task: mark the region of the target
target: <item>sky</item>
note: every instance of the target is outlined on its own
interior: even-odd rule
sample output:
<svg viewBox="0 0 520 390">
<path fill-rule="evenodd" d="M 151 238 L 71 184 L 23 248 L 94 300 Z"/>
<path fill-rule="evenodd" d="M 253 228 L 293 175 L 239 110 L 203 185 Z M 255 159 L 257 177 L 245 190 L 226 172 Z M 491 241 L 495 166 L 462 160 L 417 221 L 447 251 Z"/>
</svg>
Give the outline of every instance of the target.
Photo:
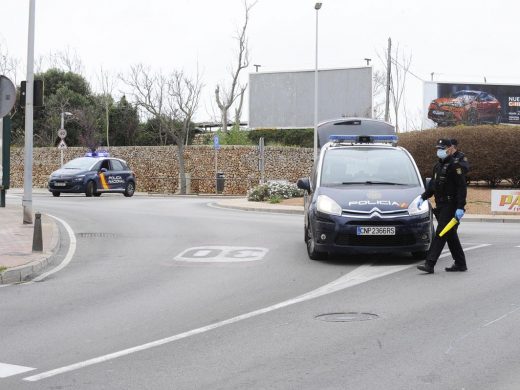
<svg viewBox="0 0 520 390">
<path fill-rule="evenodd" d="M 390 36 L 395 47 L 399 47 L 399 55 L 412 59 L 406 89 L 406 108 L 410 116 L 421 115 L 423 81 L 431 80 L 432 74 L 435 81 L 482 82 L 520 84 L 520 53 L 516 39 L 520 0 L 440 0 L 432 1 L 410 0 L 322 0 L 323 5 L 318 14 L 319 22 L 318 32 L 319 40 L 318 61 L 320 69 L 357 67 L 366 65 L 365 58 L 371 58 L 374 70 L 382 71 L 387 41 Z M 244 0 L 36 0 L 36 23 L 35 58 L 44 57 L 60 51 L 68 51 L 81 59 L 85 76 L 95 90 L 100 91 L 98 76 L 101 68 L 115 76 L 127 73 L 131 65 L 142 64 L 167 72 L 180 69 L 193 76 L 199 68 L 204 85 L 203 96 L 195 119 L 202 121 L 217 119 L 214 91 L 217 83 L 228 81 L 231 67 L 236 60 L 237 44 L 235 37 L 244 20 Z M 261 64 L 259 71 L 269 72 L 295 70 L 313 70 L 315 65 L 316 11 L 312 0 L 258 0 L 250 13 L 248 36 L 251 64 Z M 29 0 L 0 0 L 0 48 L 21 62 L 17 76 L 18 81 L 26 79 L 26 70 Z M 247 82 L 248 74 L 256 70 L 252 65 L 243 74 L 242 82 Z M 119 83 L 114 94 L 124 93 L 125 86 Z M 248 118 L 247 105 L 244 111 L 244 120 Z"/>
</svg>

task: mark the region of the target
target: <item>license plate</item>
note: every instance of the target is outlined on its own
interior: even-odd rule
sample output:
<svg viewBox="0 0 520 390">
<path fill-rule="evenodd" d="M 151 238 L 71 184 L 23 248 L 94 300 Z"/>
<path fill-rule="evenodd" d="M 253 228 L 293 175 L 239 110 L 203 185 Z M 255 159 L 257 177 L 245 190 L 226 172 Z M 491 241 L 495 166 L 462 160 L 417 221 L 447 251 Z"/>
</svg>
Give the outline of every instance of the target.
<svg viewBox="0 0 520 390">
<path fill-rule="evenodd" d="M 371 227 L 373 226 L 368 227 L 358 226 L 357 229 L 357 235 L 395 235 L 395 227 L 392 226 L 388 227 L 383 226 Z"/>
<path fill-rule="evenodd" d="M 54 185 L 56 187 L 65 187 L 66 185 L 66 183 L 64 182 L 55 182 Z"/>
<path fill-rule="evenodd" d="M 440 116 L 444 116 L 445 113 L 443 111 L 433 110 L 433 114 Z"/>
</svg>

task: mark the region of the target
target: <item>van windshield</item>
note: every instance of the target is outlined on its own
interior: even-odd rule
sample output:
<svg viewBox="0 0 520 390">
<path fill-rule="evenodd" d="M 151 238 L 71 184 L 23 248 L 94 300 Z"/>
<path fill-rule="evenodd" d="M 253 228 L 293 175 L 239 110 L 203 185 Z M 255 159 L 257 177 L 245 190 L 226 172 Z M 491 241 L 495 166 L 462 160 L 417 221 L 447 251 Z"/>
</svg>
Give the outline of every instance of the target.
<svg viewBox="0 0 520 390">
<path fill-rule="evenodd" d="M 420 186 L 420 179 L 409 156 L 403 151 L 399 149 L 364 147 L 351 147 L 327 150 L 323 162 L 321 173 L 321 186 L 340 186 L 352 184 L 380 184 L 389 185 Z"/>
</svg>

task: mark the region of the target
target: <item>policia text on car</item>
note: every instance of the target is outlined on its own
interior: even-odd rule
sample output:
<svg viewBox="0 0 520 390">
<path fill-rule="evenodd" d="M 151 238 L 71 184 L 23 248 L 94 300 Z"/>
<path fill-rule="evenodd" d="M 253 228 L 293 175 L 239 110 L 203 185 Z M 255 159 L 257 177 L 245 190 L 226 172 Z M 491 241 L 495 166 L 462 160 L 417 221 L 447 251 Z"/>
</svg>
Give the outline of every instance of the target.
<svg viewBox="0 0 520 390">
<path fill-rule="evenodd" d="M 453 218 L 456 218 L 458 222 L 463 217 L 467 193 L 465 171 L 458 161 L 453 158 L 453 150 L 451 140 L 447 139 L 439 139 L 436 146 L 439 159 L 433 170 L 433 177 L 426 190 L 421 196 L 418 202 L 420 204 L 432 196 L 434 196 L 436 205 L 434 212 L 438 222 L 436 233 L 429 250 L 424 265 L 419 265 L 417 268 L 422 271 L 433 274 L 435 265 L 446 242 L 447 242 L 454 261 L 453 265 L 444 270 L 451 272 L 454 271 L 467 271 L 465 255 L 463 250 L 457 233 L 458 223 L 441 237 L 440 234 Z"/>
</svg>

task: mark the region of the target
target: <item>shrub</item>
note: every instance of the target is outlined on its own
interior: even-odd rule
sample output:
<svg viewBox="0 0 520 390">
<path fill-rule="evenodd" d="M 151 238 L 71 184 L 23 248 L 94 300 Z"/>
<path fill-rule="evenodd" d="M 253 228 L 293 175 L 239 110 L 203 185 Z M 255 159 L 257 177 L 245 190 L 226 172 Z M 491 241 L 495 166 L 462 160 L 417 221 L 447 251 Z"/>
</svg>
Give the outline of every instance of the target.
<svg viewBox="0 0 520 390">
<path fill-rule="evenodd" d="M 399 138 L 398 145 L 407 149 L 413 156 L 420 170 L 423 177 L 431 177 L 433 167 L 437 160 L 434 146 L 438 138 L 457 138 L 459 149 L 464 152 L 470 163 L 470 170 L 467 176 L 468 181 L 478 182 L 482 180 L 493 188 L 503 180 L 507 181 L 513 186 L 519 185 L 520 160 L 517 156 L 520 149 L 520 127 L 504 125 L 499 126 L 489 125 L 480 125 L 478 126 L 460 126 L 441 128 L 398 134 Z"/>
<path fill-rule="evenodd" d="M 249 190 L 247 194 L 248 200 L 253 201 L 264 201 L 269 199 L 273 203 L 279 203 L 281 199 L 287 199 L 297 197 L 301 197 L 304 195 L 304 191 L 298 188 L 295 184 L 286 182 L 274 181 L 269 182 L 255 187 Z"/>
</svg>

